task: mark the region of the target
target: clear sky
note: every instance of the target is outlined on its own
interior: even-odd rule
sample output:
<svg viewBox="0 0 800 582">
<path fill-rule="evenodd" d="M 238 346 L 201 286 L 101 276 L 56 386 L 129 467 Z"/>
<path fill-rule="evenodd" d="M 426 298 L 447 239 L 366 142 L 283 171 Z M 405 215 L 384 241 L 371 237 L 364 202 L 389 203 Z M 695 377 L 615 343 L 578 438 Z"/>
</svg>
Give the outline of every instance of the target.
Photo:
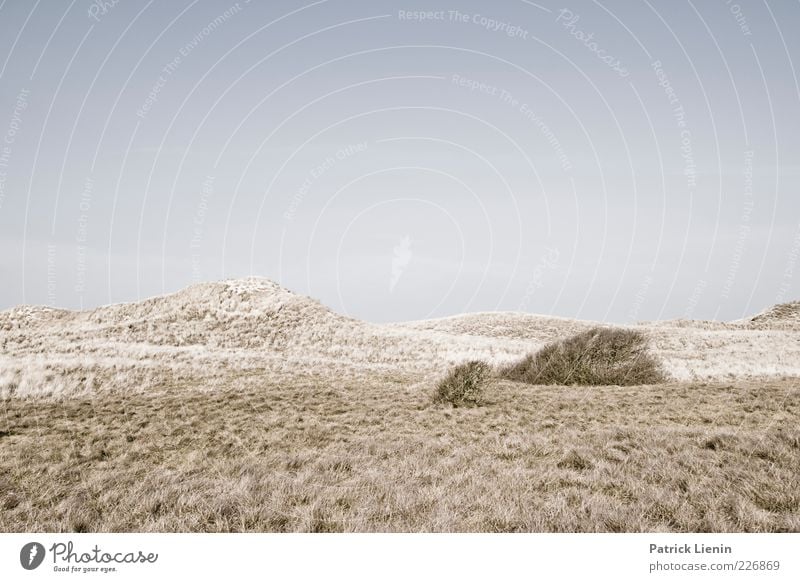
<svg viewBox="0 0 800 582">
<path fill-rule="evenodd" d="M 176 291 L 194 282 L 252 275 L 265 276 L 354 317 L 375 321 L 420 319 L 471 311 L 514 310 L 617 322 L 669 318 L 734 319 L 800 296 L 800 40 L 800 2 L 670 0 L 535 2 L 516 0 L 485 2 L 319 0 L 306 2 L 4 0 L 0 10 L 0 310 L 23 303 L 82 308 Z"/>
</svg>

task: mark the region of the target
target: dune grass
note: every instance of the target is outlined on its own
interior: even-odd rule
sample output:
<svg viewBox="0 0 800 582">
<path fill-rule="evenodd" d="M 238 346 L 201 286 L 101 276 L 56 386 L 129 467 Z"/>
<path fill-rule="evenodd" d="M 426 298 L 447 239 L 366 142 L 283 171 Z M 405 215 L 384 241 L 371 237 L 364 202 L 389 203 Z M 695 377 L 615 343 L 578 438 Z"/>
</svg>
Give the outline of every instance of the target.
<svg viewBox="0 0 800 582">
<path fill-rule="evenodd" d="M 470 361 L 453 367 L 438 383 L 433 399 L 434 403 L 447 403 L 456 407 L 461 406 L 473 406 L 480 405 L 483 401 L 485 388 L 490 376 L 491 368 L 487 363 L 480 361 Z"/>
<path fill-rule="evenodd" d="M 532 386 L 499 380 L 488 385 L 484 406 L 467 408 L 430 406 L 431 384 L 414 385 L 390 377 L 331 381 L 320 377 L 276 384 L 267 374 L 232 378 L 227 389 L 204 391 L 178 383 L 153 394 L 109 394 L 60 400 L 15 398 L 0 401 L 0 531 L 288 532 L 391 531 L 685 532 L 800 531 L 800 384 L 795 380 L 700 384 L 688 383 L 625 387 Z"/>
<path fill-rule="evenodd" d="M 581 385 L 615 385 L 624 386 L 663 383 L 666 378 L 660 364 L 648 351 L 647 340 L 640 331 L 629 329 L 596 327 L 566 338 L 549 343 L 538 351 L 528 355 L 518 362 L 500 369 L 500 376 L 506 379 L 536 385 L 540 384 Z"/>
</svg>

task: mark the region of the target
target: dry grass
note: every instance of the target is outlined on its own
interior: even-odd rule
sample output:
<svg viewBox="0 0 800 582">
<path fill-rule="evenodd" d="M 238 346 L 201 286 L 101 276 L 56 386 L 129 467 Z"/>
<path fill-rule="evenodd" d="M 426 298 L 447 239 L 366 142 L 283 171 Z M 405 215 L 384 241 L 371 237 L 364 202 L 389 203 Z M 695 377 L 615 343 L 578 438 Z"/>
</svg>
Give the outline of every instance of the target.
<svg viewBox="0 0 800 582">
<path fill-rule="evenodd" d="M 478 314 L 410 324 L 374 325 L 344 317 L 261 278 L 198 285 L 172 295 L 80 313 L 25 306 L 0 314 L 0 531 L 800 531 L 800 405 L 797 392 L 800 373 L 799 306 L 788 303 L 744 322 L 664 322 L 637 326 L 670 376 L 684 383 L 623 387 L 551 387 L 490 380 L 479 408 L 432 406 L 430 400 L 442 367 L 477 360 L 501 367 L 550 342 L 592 329 L 592 322 L 510 313 Z"/>
<path fill-rule="evenodd" d="M 749 327 L 753 328 L 792 329 L 796 330 L 800 328 L 800 301 L 789 302 L 775 305 L 756 315 L 743 323 Z"/>
<path fill-rule="evenodd" d="M 666 379 L 660 364 L 649 354 L 646 337 L 638 330 L 596 327 L 584 332 L 548 344 L 538 351 L 525 357 L 517 363 L 501 368 L 500 375 L 506 379 L 536 385 L 540 384 L 557 385 L 615 385 L 624 386 L 661 383 Z"/>
<path fill-rule="evenodd" d="M 272 379 L 291 381 L 298 370 L 311 370 L 335 378 L 357 374 L 395 374 L 435 377 L 444 367 L 478 359 L 494 366 L 504 366 L 547 344 L 593 328 L 593 322 L 516 313 L 485 313 L 403 324 L 375 325 L 338 315 L 313 300 L 292 293 L 265 279 L 254 278 L 195 285 L 175 294 L 79 312 L 24 306 L 0 313 L 0 398 L 39 396 L 82 397 L 109 390 L 146 393 L 163 384 L 201 379 L 204 387 L 225 387 L 233 370 L 245 372 L 268 368 Z M 653 353 L 670 377 L 681 380 L 726 380 L 736 378 L 800 376 L 800 326 L 792 323 L 793 304 L 785 304 L 755 318 L 748 323 L 658 322 L 633 328 L 646 335 Z"/>
<path fill-rule="evenodd" d="M 486 407 L 448 408 L 429 405 L 432 386 L 389 377 L 332 381 L 313 377 L 277 384 L 270 374 L 251 372 L 229 379 L 228 388 L 205 391 L 177 383 L 149 395 L 116 393 L 60 400 L 12 398 L 0 401 L 0 531 L 566 531 L 800 531 L 800 383 L 796 380 L 622 387 L 533 387 L 502 381 L 489 386 Z"/>
<path fill-rule="evenodd" d="M 480 405 L 484 398 L 485 386 L 489 378 L 491 370 L 490 366 L 484 362 L 478 361 L 472 361 L 456 366 L 439 382 L 433 399 L 434 403 L 448 403 L 456 407 L 461 406 L 473 406 Z"/>
</svg>

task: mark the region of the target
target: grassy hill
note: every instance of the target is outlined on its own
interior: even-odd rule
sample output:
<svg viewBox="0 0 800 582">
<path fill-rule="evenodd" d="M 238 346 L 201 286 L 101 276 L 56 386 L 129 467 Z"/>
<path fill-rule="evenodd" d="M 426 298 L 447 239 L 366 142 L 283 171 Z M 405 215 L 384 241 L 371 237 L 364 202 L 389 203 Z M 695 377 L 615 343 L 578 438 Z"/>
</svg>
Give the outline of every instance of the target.
<svg viewBox="0 0 800 582">
<path fill-rule="evenodd" d="M 26 306 L 0 313 L 0 396 L 69 396 L 113 390 L 128 391 L 154 391 L 181 381 L 212 387 L 228 386 L 232 374 L 268 371 L 276 378 L 290 378 L 297 374 L 333 375 L 393 374 L 423 382 L 450 364 L 478 358 L 494 365 L 508 363 L 548 342 L 592 328 L 596 322 L 518 313 L 480 313 L 428 321 L 381 325 L 373 324 L 338 315 L 312 299 L 295 294 L 266 279 L 252 278 L 196 285 L 174 294 L 80 312 Z M 743 324 L 711 324 L 700 322 L 661 322 L 636 326 L 650 339 L 653 351 L 673 379 L 686 380 L 800 376 L 800 344 L 797 340 L 796 303 L 778 307 Z"/>
<path fill-rule="evenodd" d="M 198 285 L 174 294 L 82 312 L 23 306 L 0 314 L 0 531 L 800 531 L 800 349 L 795 304 L 780 306 L 744 322 L 655 322 L 634 327 L 668 375 L 666 383 L 644 386 L 539 386 L 491 377 L 479 407 L 457 408 L 432 401 L 437 382 L 453 364 L 480 359 L 499 369 L 550 342 L 596 327 L 596 323 L 518 313 L 482 313 L 422 322 L 376 325 L 337 315 L 318 303 L 261 278 Z"/>
</svg>

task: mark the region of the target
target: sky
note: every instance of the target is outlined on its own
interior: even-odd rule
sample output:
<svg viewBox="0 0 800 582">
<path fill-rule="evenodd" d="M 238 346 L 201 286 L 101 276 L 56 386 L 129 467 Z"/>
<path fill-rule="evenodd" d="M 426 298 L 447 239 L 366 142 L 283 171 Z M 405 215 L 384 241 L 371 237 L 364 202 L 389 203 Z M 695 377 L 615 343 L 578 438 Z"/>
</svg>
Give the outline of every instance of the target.
<svg viewBox="0 0 800 582">
<path fill-rule="evenodd" d="M 27 303 L 82 310 L 176 291 L 194 283 L 255 275 L 266 277 L 350 316 L 377 322 L 415 320 L 478 311 L 521 311 L 618 323 L 673 318 L 733 320 L 800 297 L 800 63 L 800 3 L 678 0 L 534 2 L 526 1 L 249 1 L 4 0 L 0 10 L 0 310 Z"/>
</svg>

